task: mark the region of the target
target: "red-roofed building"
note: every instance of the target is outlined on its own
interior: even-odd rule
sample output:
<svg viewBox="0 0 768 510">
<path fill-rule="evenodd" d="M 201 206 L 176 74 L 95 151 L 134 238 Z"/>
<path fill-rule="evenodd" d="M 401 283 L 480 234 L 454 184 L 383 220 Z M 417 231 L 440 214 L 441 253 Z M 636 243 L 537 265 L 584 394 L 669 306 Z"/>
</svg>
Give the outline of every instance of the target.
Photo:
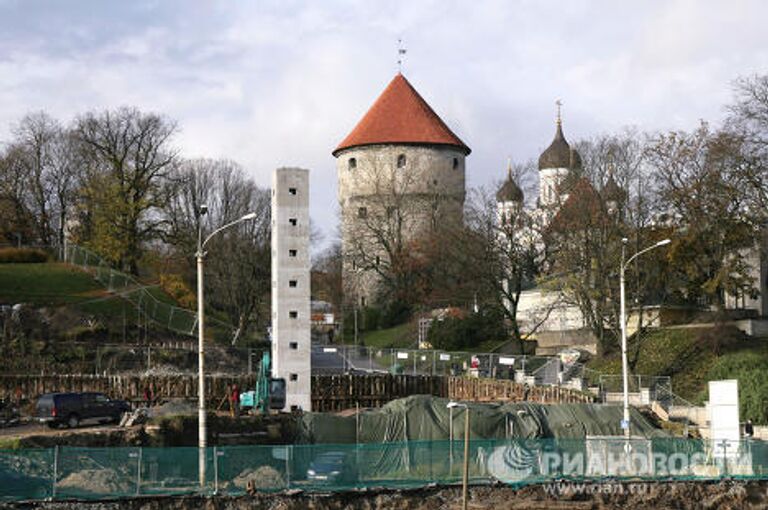
<svg viewBox="0 0 768 510">
<path fill-rule="evenodd" d="M 402 74 L 398 73 L 391 81 L 350 133 L 342 140 L 332 153 L 337 159 L 338 193 L 342 219 L 343 275 L 346 301 L 364 305 L 377 302 L 380 281 L 404 253 L 417 251 L 416 245 L 428 238 L 430 233 L 444 223 L 461 221 L 465 194 L 465 157 L 472 151 L 444 122 Z"/>
<path fill-rule="evenodd" d="M 455 147 L 467 155 L 472 151 L 450 129 L 401 73 L 398 73 L 355 127 L 333 152 L 334 156 L 339 156 L 343 151 L 357 147 L 386 144 L 421 145 Z"/>
</svg>

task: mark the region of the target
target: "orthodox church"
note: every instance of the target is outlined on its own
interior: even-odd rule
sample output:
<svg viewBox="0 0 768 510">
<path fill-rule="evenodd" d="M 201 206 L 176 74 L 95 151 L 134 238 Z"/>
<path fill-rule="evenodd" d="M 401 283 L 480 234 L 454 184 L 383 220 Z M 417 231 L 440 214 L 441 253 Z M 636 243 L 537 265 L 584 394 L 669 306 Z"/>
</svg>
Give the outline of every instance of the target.
<svg viewBox="0 0 768 510">
<path fill-rule="evenodd" d="M 596 207 L 612 216 L 620 215 L 626 196 L 611 174 L 599 193 L 583 174 L 582 159 L 578 151 L 570 145 L 565 136 L 558 101 L 558 110 L 554 139 L 538 158 L 539 187 L 535 208 L 528 213 L 533 218 L 536 232 L 543 232 L 583 213 L 581 209 L 585 202 L 594 202 Z M 578 307 L 565 302 L 558 292 L 536 287 L 522 292 L 518 305 L 517 316 L 523 333 L 535 329 L 540 353 L 553 353 L 565 347 L 575 347 L 594 352 L 596 346 L 594 337 L 588 328 Z M 507 178 L 496 194 L 497 206 L 500 218 L 508 218 L 523 210 L 526 197 L 509 171 Z M 544 244 L 540 236 L 537 242 Z"/>
</svg>

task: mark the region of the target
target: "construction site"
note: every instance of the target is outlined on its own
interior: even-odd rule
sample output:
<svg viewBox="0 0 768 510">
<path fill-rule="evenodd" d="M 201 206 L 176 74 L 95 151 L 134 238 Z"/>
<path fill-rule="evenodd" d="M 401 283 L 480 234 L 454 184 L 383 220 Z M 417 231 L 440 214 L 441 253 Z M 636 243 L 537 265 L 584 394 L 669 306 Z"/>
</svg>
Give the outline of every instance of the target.
<svg viewBox="0 0 768 510">
<path fill-rule="evenodd" d="M 623 378 L 591 370 L 581 352 L 569 349 L 555 356 L 507 352 L 462 352 L 410 347 L 381 347 L 329 343 L 309 327 L 309 291 L 297 292 L 294 282 L 308 281 L 308 260 L 293 255 L 293 250 L 306 251 L 306 230 L 299 241 L 278 229 L 272 244 L 291 257 L 272 257 L 274 286 L 288 288 L 286 296 L 273 291 L 272 311 L 276 318 L 270 349 L 207 345 L 205 373 L 195 342 L 199 316 L 164 302 L 84 249 L 72 245 L 63 259 L 136 307 L 146 325 L 174 332 L 177 339 L 137 344 L 61 342 L 39 359 L 26 358 L 0 376 L 0 393 L 22 410 L 0 433 L 1 500 L 7 507 L 73 508 L 92 504 L 102 508 L 251 508 L 448 508 L 468 500 L 476 508 L 685 508 L 682 496 L 696 508 L 762 508 L 768 500 L 768 444 L 760 440 L 764 427 L 745 440 L 738 425 L 715 432 L 733 399 L 698 407 L 675 394 L 669 376 L 631 376 L 622 392 Z M 123 399 L 131 408 L 116 425 L 82 424 L 79 416 L 64 430 L 36 424 L 35 397 L 50 395 L 106 395 Z M 300 188 L 306 172 L 290 169 L 275 172 L 276 195 Z M 304 221 L 295 209 L 282 213 L 277 204 L 274 214 L 279 222 L 283 214 Z M 72 347 L 82 345 L 79 355 L 72 357 Z"/>
</svg>

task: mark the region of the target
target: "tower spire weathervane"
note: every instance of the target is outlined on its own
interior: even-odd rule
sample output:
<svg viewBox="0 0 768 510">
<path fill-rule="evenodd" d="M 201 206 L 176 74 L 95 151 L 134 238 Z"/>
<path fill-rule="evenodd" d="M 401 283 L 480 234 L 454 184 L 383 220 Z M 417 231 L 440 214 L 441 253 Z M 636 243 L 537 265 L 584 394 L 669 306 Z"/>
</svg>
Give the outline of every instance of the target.
<svg viewBox="0 0 768 510">
<path fill-rule="evenodd" d="M 398 58 L 397 62 L 398 66 L 398 72 L 401 73 L 402 69 L 403 57 L 407 52 L 406 48 L 403 47 L 401 38 L 399 38 L 398 41 Z"/>
<path fill-rule="evenodd" d="M 562 101 L 558 98 L 555 102 L 557 110 L 557 114 L 556 121 L 559 126 L 562 122 L 561 117 L 561 113 Z"/>
</svg>

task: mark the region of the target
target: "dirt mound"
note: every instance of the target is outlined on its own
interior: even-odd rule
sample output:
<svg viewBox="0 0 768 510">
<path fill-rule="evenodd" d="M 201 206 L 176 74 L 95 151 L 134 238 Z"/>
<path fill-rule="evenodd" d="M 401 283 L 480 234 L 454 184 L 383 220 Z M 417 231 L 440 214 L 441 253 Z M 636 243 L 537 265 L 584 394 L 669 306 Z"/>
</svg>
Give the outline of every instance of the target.
<svg viewBox="0 0 768 510">
<path fill-rule="evenodd" d="M 177 415 L 194 415 L 197 413 L 197 409 L 194 404 L 193 404 L 188 401 L 180 399 L 173 399 L 159 406 L 151 407 L 151 417 L 155 417 Z"/>
<path fill-rule="evenodd" d="M 263 466 L 256 469 L 247 469 L 241 472 L 237 477 L 233 479 L 233 485 L 244 490 L 250 481 L 255 489 L 280 489 L 285 488 L 285 481 L 280 473 L 275 469 L 269 466 Z"/>
<path fill-rule="evenodd" d="M 126 477 L 111 469 L 86 469 L 72 473 L 57 483 L 57 489 L 73 489 L 90 493 L 111 494 L 124 494 L 136 489 Z"/>
</svg>

